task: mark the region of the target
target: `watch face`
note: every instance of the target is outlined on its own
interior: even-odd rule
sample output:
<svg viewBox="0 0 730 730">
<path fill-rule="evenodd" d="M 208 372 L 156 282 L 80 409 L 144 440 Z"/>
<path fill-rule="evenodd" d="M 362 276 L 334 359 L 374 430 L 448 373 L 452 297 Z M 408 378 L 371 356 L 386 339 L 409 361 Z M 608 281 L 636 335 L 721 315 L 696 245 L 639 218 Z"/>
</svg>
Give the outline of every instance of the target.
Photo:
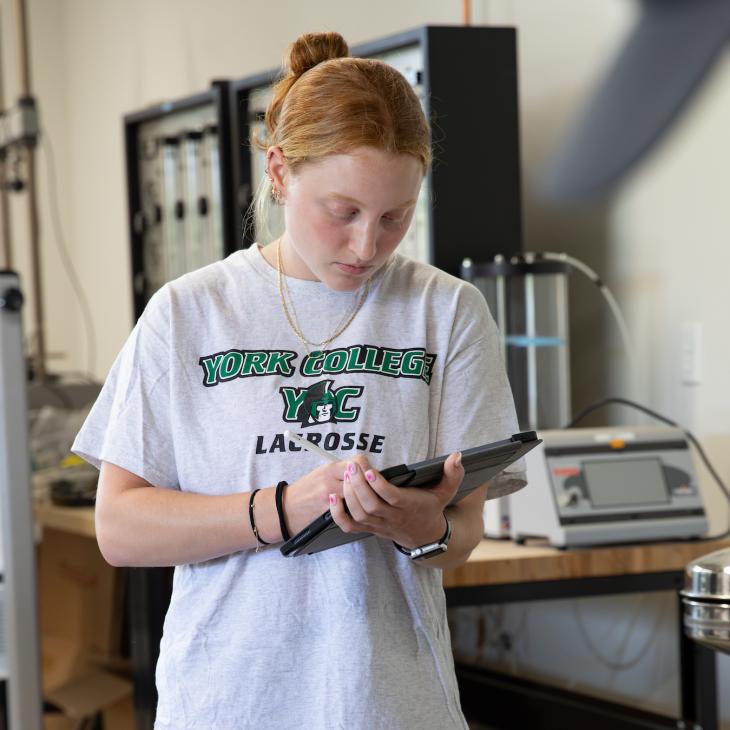
<svg viewBox="0 0 730 730">
<path fill-rule="evenodd" d="M 422 548 L 418 548 L 412 551 L 411 558 L 417 560 L 431 557 L 443 553 L 447 551 L 447 545 L 442 543 L 438 543 L 433 545 Z"/>
<path fill-rule="evenodd" d="M 425 545 L 409 550 L 393 542 L 398 551 L 409 556 L 413 560 L 417 560 L 429 557 L 443 553 L 447 551 L 452 532 L 452 526 L 450 521 L 446 517 L 447 528 L 446 532 L 442 538 L 437 542 Z"/>
<path fill-rule="evenodd" d="M 411 551 L 410 558 L 416 560 L 431 557 L 443 553 L 447 551 L 452 531 L 452 526 L 450 521 L 446 518 L 447 527 L 446 532 L 442 538 L 437 542 L 419 547 Z"/>
</svg>

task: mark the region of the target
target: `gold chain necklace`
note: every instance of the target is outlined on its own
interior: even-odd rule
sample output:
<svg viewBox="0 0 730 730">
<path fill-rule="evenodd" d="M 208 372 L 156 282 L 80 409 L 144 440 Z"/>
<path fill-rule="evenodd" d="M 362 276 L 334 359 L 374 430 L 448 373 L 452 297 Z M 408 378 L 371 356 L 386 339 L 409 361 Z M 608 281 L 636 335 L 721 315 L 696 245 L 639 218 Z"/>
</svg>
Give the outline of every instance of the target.
<svg viewBox="0 0 730 730">
<path fill-rule="evenodd" d="M 308 355 L 311 354 L 308 345 L 322 349 L 324 349 L 347 329 L 357 315 L 365 301 L 368 295 L 370 286 L 370 279 L 366 280 L 363 292 L 357 304 L 352 313 L 345 323 L 335 331 L 336 332 L 322 342 L 313 342 L 308 340 L 304 335 L 298 325 L 292 302 L 292 311 L 290 312 L 286 302 L 286 293 L 291 299 L 291 295 L 288 291 L 283 274 L 283 269 L 281 261 L 281 239 L 277 239 L 277 267 L 279 296 L 284 314 L 291 328 L 301 342 Z"/>
</svg>

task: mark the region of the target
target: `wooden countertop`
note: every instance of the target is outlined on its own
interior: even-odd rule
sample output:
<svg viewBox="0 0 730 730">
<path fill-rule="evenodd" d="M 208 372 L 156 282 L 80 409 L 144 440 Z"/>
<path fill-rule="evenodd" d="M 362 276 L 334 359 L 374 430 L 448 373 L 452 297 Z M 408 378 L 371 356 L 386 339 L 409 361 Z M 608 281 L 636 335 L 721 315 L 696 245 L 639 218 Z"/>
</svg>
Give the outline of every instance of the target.
<svg viewBox="0 0 730 730">
<path fill-rule="evenodd" d="M 730 540 L 699 542 L 671 542 L 563 550 L 539 544 L 518 545 L 508 540 L 485 539 L 477 546 L 467 563 L 459 568 L 444 572 L 444 587 L 459 587 L 621 575 L 682 570 L 686 564 L 695 558 L 725 547 L 730 547 Z"/>
<path fill-rule="evenodd" d="M 49 501 L 35 501 L 34 506 L 34 513 L 37 524 L 42 528 L 51 528 L 95 539 L 94 507 L 63 507 L 55 505 Z"/>
<path fill-rule="evenodd" d="M 682 570 L 686 564 L 695 558 L 730 545 L 730 538 L 723 541 L 649 543 L 644 545 L 614 546 L 586 549 L 562 550 L 539 544 L 518 545 L 508 540 L 484 539 L 477 547 L 466 564 L 457 569 L 444 571 L 444 586 L 448 588 L 581 578 Z M 35 515 L 40 526 L 65 531 L 95 539 L 94 512 L 93 507 L 60 507 L 48 502 L 35 502 Z"/>
</svg>

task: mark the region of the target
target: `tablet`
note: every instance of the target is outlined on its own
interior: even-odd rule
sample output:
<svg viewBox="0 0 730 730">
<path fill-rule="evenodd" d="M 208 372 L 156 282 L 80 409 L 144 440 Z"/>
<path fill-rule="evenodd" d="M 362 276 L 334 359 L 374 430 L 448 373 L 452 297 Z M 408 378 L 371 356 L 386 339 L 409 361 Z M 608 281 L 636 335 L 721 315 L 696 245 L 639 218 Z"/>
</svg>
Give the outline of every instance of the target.
<svg viewBox="0 0 730 730">
<path fill-rule="evenodd" d="M 468 449 L 462 452 L 462 461 L 465 471 L 465 476 L 451 504 L 458 502 L 487 481 L 492 480 L 509 466 L 541 442 L 534 431 L 515 434 L 508 439 Z M 329 510 L 322 515 L 281 546 L 280 552 L 287 557 L 314 553 L 371 536 L 371 533 L 344 533 L 337 527 Z M 398 486 L 427 488 L 435 485 L 441 480 L 446 455 L 412 464 L 402 464 L 385 469 L 381 473 L 386 480 Z M 495 499 L 514 492 L 527 484 L 523 474 L 515 473 L 512 477 L 495 480 L 489 489 L 487 499 Z"/>
</svg>

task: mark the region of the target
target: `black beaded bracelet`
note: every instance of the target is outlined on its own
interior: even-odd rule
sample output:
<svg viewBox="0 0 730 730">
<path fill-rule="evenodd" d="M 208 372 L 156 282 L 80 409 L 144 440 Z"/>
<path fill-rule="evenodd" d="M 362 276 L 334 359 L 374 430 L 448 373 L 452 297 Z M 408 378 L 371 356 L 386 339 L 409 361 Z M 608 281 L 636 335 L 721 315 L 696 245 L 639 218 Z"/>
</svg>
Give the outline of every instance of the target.
<svg viewBox="0 0 730 730">
<path fill-rule="evenodd" d="M 278 516 L 282 537 L 284 541 L 288 541 L 291 536 L 286 526 L 283 508 L 283 495 L 284 487 L 288 486 L 288 482 L 284 481 L 279 481 L 276 487 L 275 496 L 276 509 Z"/>
<path fill-rule="evenodd" d="M 260 536 L 255 522 L 254 511 L 254 497 L 261 490 L 257 488 L 251 492 L 249 502 L 249 516 L 251 528 L 257 543 L 256 551 L 262 545 L 269 545 L 270 543 L 263 540 Z"/>
</svg>

